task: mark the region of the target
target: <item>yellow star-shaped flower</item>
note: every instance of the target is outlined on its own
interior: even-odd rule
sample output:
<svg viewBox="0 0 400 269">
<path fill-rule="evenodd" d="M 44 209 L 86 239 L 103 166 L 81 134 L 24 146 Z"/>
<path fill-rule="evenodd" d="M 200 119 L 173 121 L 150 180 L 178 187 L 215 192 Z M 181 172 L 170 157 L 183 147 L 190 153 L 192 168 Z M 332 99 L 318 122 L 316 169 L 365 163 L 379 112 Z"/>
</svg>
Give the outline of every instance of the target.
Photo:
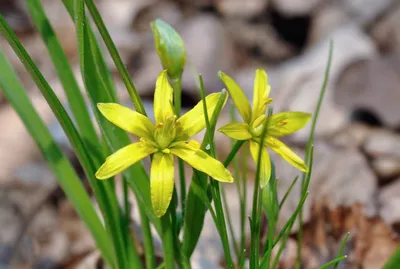
<svg viewBox="0 0 400 269">
<path fill-rule="evenodd" d="M 110 155 L 96 173 L 97 179 L 106 179 L 119 173 L 149 155 L 154 154 L 152 159 L 150 177 L 151 198 L 154 212 L 159 217 L 164 215 L 170 203 L 174 186 L 174 154 L 196 169 L 209 175 L 213 178 L 222 182 L 234 182 L 230 172 L 217 160 L 211 157 L 199 148 L 200 144 L 194 140 L 187 140 L 205 128 L 205 121 L 202 101 L 198 103 L 194 108 L 179 118 L 175 115 L 172 107 L 173 95 L 173 90 L 168 81 L 166 71 L 162 71 L 157 79 L 154 97 L 154 106 L 155 124 L 145 116 L 135 111 L 115 103 L 99 103 L 98 108 L 107 119 L 117 126 L 139 137 L 141 141 L 127 146 Z M 213 93 L 206 97 L 208 115 L 212 115 L 220 97 L 221 93 Z"/>
<path fill-rule="evenodd" d="M 261 136 L 264 125 L 268 122 L 266 133 L 263 145 L 271 149 L 292 165 L 302 171 L 307 172 L 308 168 L 302 159 L 286 145 L 275 137 L 285 136 L 293 133 L 304 127 L 311 118 L 311 114 L 300 112 L 284 112 L 272 115 L 268 120 L 265 114 L 267 105 L 273 101 L 269 98 L 270 88 L 268 81 L 267 73 L 262 69 L 257 69 L 255 77 L 253 95 L 253 112 L 251 106 L 244 93 L 235 81 L 224 73 L 220 72 L 219 77 L 226 86 L 235 105 L 244 121 L 245 122 L 234 122 L 221 127 L 219 131 L 232 138 L 239 140 L 249 140 L 251 154 L 255 162 L 257 162 L 260 145 Z M 271 167 L 269 154 L 266 148 L 263 146 L 261 156 L 261 166 L 260 181 L 261 187 L 266 186 L 271 174 Z"/>
</svg>

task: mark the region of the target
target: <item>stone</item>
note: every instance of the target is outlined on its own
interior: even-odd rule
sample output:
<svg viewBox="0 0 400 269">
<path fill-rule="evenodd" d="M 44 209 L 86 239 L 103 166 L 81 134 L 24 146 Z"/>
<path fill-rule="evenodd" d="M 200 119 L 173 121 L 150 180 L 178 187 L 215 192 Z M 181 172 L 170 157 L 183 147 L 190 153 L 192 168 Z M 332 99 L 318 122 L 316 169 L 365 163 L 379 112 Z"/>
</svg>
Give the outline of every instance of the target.
<svg viewBox="0 0 400 269">
<path fill-rule="evenodd" d="M 385 16 L 374 25 L 371 31 L 372 36 L 376 42 L 380 49 L 386 52 L 399 53 L 400 51 L 400 29 L 397 27 L 400 23 L 400 7 L 397 7 L 389 12 L 389 14 Z"/>
<path fill-rule="evenodd" d="M 308 46 L 311 46 L 323 39 L 336 29 L 342 26 L 351 22 L 351 16 L 344 10 L 343 6 L 338 1 L 326 3 L 320 7 L 316 10 L 311 23 L 309 36 L 308 41 Z"/>
<path fill-rule="evenodd" d="M 383 156 L 384 157 L 379 157 L 373 160 L 371 164 L 374 170 L 380 178 L 385 179 L 392 178 L 400 175 L 400 158 L 387 157 Z"/>
<path fill-rule="evenodd" d="M 227 70 L 232 66 L 233 50 L 233 45 L 231 41 L 228 37 L 220 21 L 212 15 L 197 15 L 184 22 L 182 28 L 179 32 L 184 40 L 187 51 L 187 64 L 183 75 L 182 86 L 187 93 L 193 96 L 199 96 L 199 91 L 197 88 L 195 81 L 197 81 L 197 72 L 202 73 L 203 76 L 205 89 L 208 93 L 222 90 L 222 85 L 217 76 L 217 72 L 221 70 Z"/>
<path fill-rule="evenodd" d="M 274 108 L 274 113 L 282 111 L 300 111 L 313 113 L 316 108 L 321 88 L 324 78 L 324 74 L 327 63 L 330 39 L 334 41 L 333 56 L 327 87 L 316 128 L 316 133 L 317 137 L 333 134 L 348 124 L 350 111 L 337 105 L 334 99 L 334 89 L 339 75 L 345 68 L 349 64 L 360 59 L 369 59 L 375 55 L 375 49 L 371 40 L 356 25 L 350 24 L 334 31 L 330 35 L 300 56 L 287 61 L 276 67 L 274 72 L 270 72 L 272 92 L 276 91 L 274 101 L 272 105 Z M 311 126 L 309 123 L 307 126 L 290 137 L 300 142 L 305 142 L 308 138 Z M 275 79 L 271 76 L 276 74 Z"/>
<path fill-rule="evenodd" d="M 15 178 L 14 175 L 15 171 L 32 160 L 32 158 L 39 156 L 39 150 L 29 134 L 26 130 L 24 125 L 17 114 L 9 104 L 4 104 L 0 109 L 0 126 L 8 126 L 0 134 L 0 186 L 6 186 L 12 184 Z M 33 104 L 45 122 L 49 122 L 53 115 L 45 100 L 38 94 L 34 94 L 31 99 Z"/>
<path fill-rule="evenodd" d="M 293 16 L 310 15 L 313 11 L 320 3 L 324 2 L 324 0 L 308 0 L 304 1 L 292 0 L 272 0 L 271 4 L 272 4 L 275 9 L 284 14 L 287 15 Z"/>
<path fill-rule="evenodd" d="M 400 97 L 400 92 L 397 87 L 400 82 L 400 55 L 389 55 L 381 58 L 367 59 L 361 60 L 349 66 L 342 73 L 339 78 L 335 92 L 335 99 L 338 104 L 348 109 L 364 109 L 376 115 L 381 122 L 391 128 L 395 128 L 400 126 L 400 117 L 397 112 L 398 110 L 398 103 L 396 102 Z"/>
<path fill-rule="evenodd" d="M 254 23 L 241 20 L 230 20 L 225 23 L 227 30 L 233 41 L 240 47 L 245 48 L 248 54 L 256 54 L 256 56 L 264 58 L 271 61 L 277 61 L 287 59 L 295 54 L 295 48 L 290 44 L 281 39 L 275 29 L 270 24 L 264 23 Z"/>
<path fill-rule="evenodd" d="M 374 174 L 369 167 L 367 162 L 359 150 L 352 148 L 346 148 L 338 149 L 321 142 L 315 144 L 314 151 L 314 159 L 312 174 L 309 188 L 310 194 L 304 206 L 304 218 L 305 222 L 309 220 L 311 213 L 312 204 L 324 202 L 329 208 L 334 209 L 341 206 L 350 207 L 356 204 L 360 204 L 363 209 L 363 213 L 368 216 L 375 216 L 377 213 L 376 202 L 372 198 L 377 190 L 377 182 Z M 273 156 L 276 168 L 276 174 L 279 180 L 278 185 L 278 194 L 281 199 L 293 181 L 296 176 L 301 175 L 298 170 L 279 157 Z M 300 195 L 300 179 L 299 179 L 282 209 L 278 224 L 280 228 L 290 216 L 291 216 L 298 204 Z M 305 155 L 300 153 L 299 156 L 303 157 Z"/>
<path fill-rule="evenodd" d="M 400 200 L 400 177 L 392 183 L 385 186 L 379 190 L 379 211 L 381 216 L 386 223 L 390 225 L 400 224 L 400 212 L 399 208 Z"/>
<path fill-rule="evenodd" d="M 391 8 L 396 2 L 395 0 L 383 0 L 379 1 L 371 0 L 346 0 L 341 2 L 346 12 L 351 15 L 353 21 L 358 24 L 366 26 L 376 20 L 378 16 Z"/>
<path fill-rule="evenodd" d="M 362 146 L 366 140 L 373 131 L 370 127 L 365 124 L 359 123 L 351 123 L 343 129 L 329 137 L 331 143 L 338 147 L 358 148 Z"/>
<path fill-rule="evenodd" d="M 366 140 L 364 144 L 363 148 L 367 155 L 375 158 L 385 156 L 391 157 L 400 158 L 400 135 L 395 134 L 388 131 L 382 130 L 378 130 L 369 136 Z"/>
<path fill-rule="evenodd" d="M 216 8 L 223 16 L 228 17 L 232 17 L 244 19 L 250 19 L 263 13 L 267 7 L 269 0 L 249 0 L 245 1 L 239 0 L 224 0 L 220 1 L 216 1 Z"/>
</svg>

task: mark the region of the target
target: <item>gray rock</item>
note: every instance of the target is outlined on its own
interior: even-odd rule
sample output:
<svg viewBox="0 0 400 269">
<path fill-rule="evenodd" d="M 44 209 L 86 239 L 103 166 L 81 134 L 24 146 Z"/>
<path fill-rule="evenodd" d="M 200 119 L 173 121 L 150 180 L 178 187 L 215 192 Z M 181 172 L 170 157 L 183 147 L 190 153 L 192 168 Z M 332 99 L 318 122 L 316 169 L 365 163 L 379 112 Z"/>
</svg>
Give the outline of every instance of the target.
<svg viewBox="0 0 400 269">
<path fill-rule="evenodd" d="M 395 128 L 400 126 L 400 116 L 398 112 L 398 101 L 400 97 L 400 92 L 397 85 L 400 85 L 400 55 L 392 55 L 384 57 L 365 60 L 355 63 L 345 69 L 339 79 L 335 93 L 335 98 L 338 104 L 348 109 L 361 108 L 371 112 L 377 116 L 383 123 L 390 127 Z"/>
<path fill-rule="evenodd" d="M 395 134 L 388 131 L 383 130 L 379 130 L 371 134 L 366 140 L 364 144 L 364 149 L 367 154 L 372 157 L 381 157 L 386 156 L 391 157 L 400 158 L 400 135 Z"/>
<path fill-rule="evenodd" d="M 351 16 L 353 21 L 358 24 L 365 25 L 372 22 L 382 13 L 391 7 L 396 1 L 394 0 L 383 0 L 379 1 L 371 0 L 344 0 L 340 1 L 347 13 Z"/>
<path fill-rule="evenodd" d="M 315 8 L 321 3 L 325 0 L 307 0 L 303 1 L 295 0 L 272 0 L 272 3 L 276 9 L 286 15 L 295 16 L 306 15 L 310 15 Z"/>
<path fill-rule="evenodd" d="M 328 82 L 324 100 L 321 108 L 316 130 L 316 136 L 332 134 L 345 126 L 349 119 L 349 109 L 342 108 L 335 103 L 334 98 L 334 90 L 339 74 L 352 62 L 362 59 L 369 59 L 375 55 L 375 50 L 374 45 L 370 39 L 356 25 L 350 24 L 334 31 L 322 41 L 308 50 L 303 55 L 285 62 L 276 68 L 275 72 L 271 72 L 271 78 L 272 92 L 276 92 L 273 104 L 274 112 L 286 111 L 301 111 L 313 113 L 317 105 L 319 95 L 324 78 L 324 74 L 327 63 L 330 39 L 334 41 L 334 49 L 332 63 Z M 305 128 L 294 134 L 292 137 L 299 141 L 306 141 L 312 124 L 308 124 Z M 273 78 L 273 73 L 278 76 Z"/>
<path fill-rule="evenodd" d="M 345 11 L 343 6 L 337 1 L 326 3 L 316 10 L 311 23 L 309 36 L 308 41 L 308 46 L 313 45 L 317 42 L 323 39 L 336 29 L 341 27 L 343 25 L 350 23 L 352 20 L 351 16 Z"/>
<path fill-rule="evenodd" d="M 329 137 L 330 141 L 336 146 L 341 147 L 357 148 L 362 146 L 368 137 L 373 131 L 369 126 L 363 124 L 357 123 L 351 123 L 343 129 Z"/>
<path fill-rule="evenodd" d="M 216 17 L 209 15 L 197 15 L 184 22 L 180 33 L 185 43 L 187 51 L 187 65 L 183 75 L 182 87 L 191 94 L 199 97 L 199 91 L 194 83 L 197 81 L 197 74 L 193 72 L 195 71 L 203 74 L 205 88 L 207 92 L 213 92 L 222 90 L 222 85 L 217 76 L 218 70 L 227 70 L 232 66 L 233 50 L 233 44 L 229 39 L 221 23 Z"/>
<path fill-rule="evenodd" d="M 399 208 L 400 200 L 400 180 L 398 179 L 390 184 L 382 188 L 379 192 L 380 214 L 385 222 L 390 225 L 400 222 L 400 212 Z"/>
<path fill-rule="evenodd" d="M 249 0 L 245 1 L 239 0 L 224 0 L 220 1 L 216 1 L 216 6 L 217 10 L 227 17 L 234 17 L 239 18 L 250 19 L 256 16 L 261 14 L 266 8 L 268 4 L 269 0 Z"/>
<path fill-rule="evenodd" d="M 373 160 L 371 164 L 374 170 L 380 178 L 384 179 L 389 178 L 395 177 L 400 175 L 400 158 L 387 157 L 383 156 L 384 157 L 379 157 Z"/>
<path fill-rule="evenodd" d="M 306 222 L 310 218 L 311 208 L 313 203 L 317 203 L 324 200 L 328 206 L 333 209 L 339 206 L 350 206 L 359 203 L 363 206 L 366 215 L 372 216 L 377 213 L 376 202 L 373 198 L 377 190 L 377 183 L 374 175 L 361 153 L 355 149 L 338 149 L 322 143 L 316 143 L 314 150 L 314 161 L 310 187 L 309 186 L 310 194 L 304 206 L 304 218 Z M 276 173 L 279 179 L 278 190 L 279 197 L 282 198 L 295 177 L 300 174 L 299 171 L 292 167 L 280 158 L 274 158 L 276 167 Z M 296 184 L 284 206 L 281 211 L 279 223 L 282 226 L 291 215 L 297 206 L 300 195 L 300 179 Z"/>
<path fill-rule="evenodd" d="M 398 26 L 400 23 L 400 5 L 398 7 L 390 11 L 388 15 L 384 16 L 379 22 L 374 25 L 371 31 L 372 36 L 376 41 L 378 45 L 382 50 L 392 52 L 400 52 L 400 30 Z"/>
<path fill-rule="evenodd" d="M 282 40 L 278 35 L 275 29 L 270 24 L 264 23 L 252 23 L 241 20 L 228 20 L 225 24 L 230 35 L 235 43 L 240 47 L 244 48 L 250 52 L 256 49 L 262 58 L 275 61 L 287 59 L 295 54 L 295 48 L 290 44 Z"/>
</svg>

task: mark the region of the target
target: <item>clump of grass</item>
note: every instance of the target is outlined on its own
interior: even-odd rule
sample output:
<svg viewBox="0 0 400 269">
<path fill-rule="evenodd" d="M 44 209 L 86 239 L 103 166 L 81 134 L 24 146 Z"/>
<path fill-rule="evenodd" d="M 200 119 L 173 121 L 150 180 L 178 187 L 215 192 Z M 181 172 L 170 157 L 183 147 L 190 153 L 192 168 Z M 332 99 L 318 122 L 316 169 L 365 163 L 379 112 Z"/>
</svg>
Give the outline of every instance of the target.
<svg viewBox="0 0 400 269">
<path fill-rule="evenodd" d="M 300 226 L 298 235 L 299 249 L 298 268 L 301 264 L 302 220 L 302 208 L 307 198 L 312 169 L 314 132 L 329 73 L 333 48 L 331 43 L 328 62 L 318 105 L 313 117 L 304 164 L 299 164 L 298 158 L 287 150 L 279 151 L 270 141 L 270 136 L 293 132 L 305 125 L 308 116 L 287 113 L 285 118 L 278 118 L 279 114 L 273 115 L 271 107 L 265 114 L 267 105 L 273 100 L 267 97 L 270 89 L 265 71 L 258 69 L 255 82 L 255 112 L 260 117 L 252 119 L 250 106 L 236 83 L 224 74 L 219 75 L 228 88 L 215 95 L 206 97 L 202 74 L 197 77 L 202 100 L 186 122 L 189 133 L 207 129 L 201 143 L 190 141 L 188 136 L 180 137 L 185 120 L 181 114 L 181 78 L 186 62 L 185 46 L 180 36 L 171 26 L 159 20 L 152 23 L 155 45 L 165 72 L 161 72 L 167 79 L 156 84 L 157 98 L 154 105 L 162 120 L 153 125 L 146 117 L 146 112 L 140 97 L 95 5 L 93 0 L 62 0 L 75 25 L 81 73 L 84 83 L 83 90 L 79 87 L 64 52 L 39 0 L 26 0 L 33 21 L 44 42 L 67 97 L 67 104 L 72 108 L 72 116 L 68 115 L 55 93 L 4 18 L 0 14 L 0 31 L 18 56 L 52 110 L 68 138 L 82 167 L 93 192 L 93 197 L 86 191 L 71 164 L 54 141 L 45 124 L 32 105 L 26 92 L 4 54 L 0 50 L 0 85 L 6 97 L 19 115 L 57 178 L 66 195 L 91 234 L 105 262 L 112 268 L 191 268 L 190 260 L 201 234 L 206 212 L 210 212 L 221 239 L 227 268 L 245 268 L 245 259 L 249 259 L 251 269 L 262 268 L 277 268 L 279 259 L 294 223 L 298 219 Z M 289 195 L 298 178 L 279 201 L 277 193 L 278 177 L 263 145 L 268 145 L 301 170 L 301 198 L 296 209 L 280 231 L 276 227 L 279 211 Z M 228 98 L 228 92 L 246 123 L 235 126 L 231 125 L 222 131 L 233 138 L 231 150 L 225 161 L 219 161 L 214 138 L 215 129 L 220 114 Z M 128 164 L 122 163 L 130 157 L 113 162 L 112 154 L 131 144 L 127 131 L 147 133 L 141 142 L 149 151 L 152 161 L 152 174 L 145 170 L 139 159 Z M 129 112 L 118 106 L 118 110 L 106 110 L 99 103 L 118 104 L 114 81 L 104 59 L 106 52 L 110 54 L 135 108 L 135 112 Z M 140 214 L 143 237 L 144 260 L 139 255 L 136 239 L 129 227 L 131 206 L 128 200 L 129 192 L 134 193 Z M 248 149 L 243 146 L 247 139 L 250 144 L 251 154 L 257 165 L 253 194 L 252 213 L 248 223 L 246 214 Z M 179 157 L 179 189 L 173 185 L 166 185 L 171 168 L 165 163 L 172 152 Z M 238 199 L 240 207 L 240 235 L 234 234 L 229 205 L 230 199 Z M 156 263 L 151 226 L 158 234 L 163 242 L 164 260 L 160 265 Z M 122 171 L 123 204 L 118 203 L 114 179 L 100 180 L 96 178 L 111 177 Z M 268 235 L 265 242 L 260 242 L 260 220 L 264 213 L 268 220 Z M 238 197 L 225 197 L 224 185 L 234 179 Z M 182 159 L 194 167 L 188 191 Z M 346 258 L 341 248 L 338 258 L 320 267 L 326 268 Z M 102 51 L 93 27 L 100 33 L 101 40 L 106 46 L 107 52 Z M 250 248 L 246 250 L 247 242 L 247 227 L 250 227 Z M 88 109 L 81 90 L 86 91 L 90 105 Z M 98 170 L 105 161 L 107 176 L 100 176 L 104 170 Z M 276 256 L 272 258 L 272 250 L 280 243 Z M 97 214 L 91 199 L 96 201 L 100 209 Z M 226 168 L 232 163 L 233 177 Z M 89 21 L 85 9 L 89 10 L 93 25 Z M 232 122 L 238 121 L 232 108 Z M 89 110 L 94 112 L 95 120 L 90 119 Z M 96 126 L 100 127 L 100 135 L 95 132 Z M 189 125 L 194 119 L 198 126 Z M 129 122 L 130 117 L 134 117 L 137 121 Z M 178 201 L 177 189 L 181 192 Z M 113 123 L 123 128 L 115 128 Z M 241 153 L 242 163 L 238 162 Z"/>
</svg>

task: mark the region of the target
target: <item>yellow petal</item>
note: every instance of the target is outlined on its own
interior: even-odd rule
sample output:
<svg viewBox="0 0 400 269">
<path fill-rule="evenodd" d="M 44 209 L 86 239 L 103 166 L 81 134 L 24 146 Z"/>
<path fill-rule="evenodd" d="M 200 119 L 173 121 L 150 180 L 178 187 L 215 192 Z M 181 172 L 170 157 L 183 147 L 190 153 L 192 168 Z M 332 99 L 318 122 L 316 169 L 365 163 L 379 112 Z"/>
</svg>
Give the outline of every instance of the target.
<svg viewBox="0 0 400 269">
<path fill-rule="evenodd" d="M 234 180 L 232 176 L 228 170 L 224 167 L 222 163 L 208 155 L 208 154 L 192 145 L 191 143 L 181 142 L 176 142 L 170 149 L 172 153 L 182 159 L 194 168 L 209 175 L 213 178 L 219 181 L 224 182 L 233 182 Z"/>
<path fill-rule="evenodd" d="M 111 177 L 121 172 L 126 169 L 130 166 L 158 150 L 157 149 L 145 142 L 137 142 L 139 143 L 134 143 L 120 149 L 113 154 L 106 158 L 105 162 L 98 170 L 95 175 L 99 179 L 106 179 Z"/>
<path fill-rule="evenodd" d="M 151 167 L 150 183 L 152 204 L 154 212 L 157 217 L 160 217 L 164 215 L 168 208 L 172 197 L 174 186 L 174 162 L 172 154 L 167 154 L 159 152 L 153 155 Z"/>
<path fill-rule="evenodd" d="M 227 88 L 230 95 L 234 103 L 240 114 L 245 122 L 250 123 L 252 115 L 251 108 L 250 104 L 246 96 L 242 90 L 239 86 L 234 80 L 224 73 L 222 72 L 218 72 L 220 78 Z"/>
<path fill-rule="evenodd" d="M 268 135 L 275 136 L 283 136 L 291 134 L 297 131 L 305 126 L 311 118 L 311 114 L 302 112 L 283 112 L 271 116 L 269 120 L 268 131 L 267 129 Z"/>
<path fill-rule="evenodd" d="M 249 133 L 248 129 L 249 127 L 247 123 L 244 123 L 232 122 L 220 128 L 218 131 L 221 132 L 230 137 L 237 140 L 247 140 L 251 138 L 253 136 Z"/>
<path fill-rule="evenodd" d="M 160 74 L 156 82 L 156 86 L 154 96 L 154 112 L 156 124 L 163 123 L 166 119 L 175 114 L 172 108 L 173 94 L 173 90 L 171 86 L 168 81 L 167 73 L 166 69 L 160 73 Z"/>
<path fill-rule="evenodd" d="M 268 98 L 270 91 L 270 86 L 268 83 L 268 77 L 266 72 L 262 69 L 257 69 L 254 81 L 253 98 L 253 120 L 254 120 L 261 115 L 265 114 L 267 104 L 272 100 Z"/>
<path fill-rule="evenodd" d="M 181 117 L 177 121 L 177 125 L 179 129 L 180 134 L 176 134 L 180 137 L 185 137 L 186 140 L 199 132 L 206 127 L 204 112 L 203 105 L 203 101 L 200 101 L 195 107 L 186 113 Z M 222 93 L 214 93 L 206 96 L 207 111 L 209 119 L 211 119 L 219 99 Z M 226 97 L 227 99 L 227 94 Z"/>
<path fill-rule="evenodd" d="M 268 182 L 271 176 L 271 166 L 269 154 L 266 148 L 264 146 L 262 147 L 260 170 L 260 185 L 262 189 Z M 250 143 L 250 150 L 252 157 L 256 164 L 257 164 L 258 156 L 260 148 L 259 143 L 256 142 L 251 140 Z"/>
<path fill-rule="evenodd" d="M 265 145 L 270 148 L 288 162 L 295 167 L 304 172 L 307 172 L 308 170 L 307 166 L 301 158 L 286 145 L 284 143 L 277 139 L 273 137 L 269 136 L 267 136 L 264 140 Z"/>
<path fill-rule="evenodd" d="M 152 122 L 145 116 L 139 113 L 128 108 L 115 103 L 98 103 L 97 106 L 101 113 L 111 122 L 122 129 L 134 134 L 139 137 L 151 138 L 154 130 L 154 126 Z"/>
</svg>

